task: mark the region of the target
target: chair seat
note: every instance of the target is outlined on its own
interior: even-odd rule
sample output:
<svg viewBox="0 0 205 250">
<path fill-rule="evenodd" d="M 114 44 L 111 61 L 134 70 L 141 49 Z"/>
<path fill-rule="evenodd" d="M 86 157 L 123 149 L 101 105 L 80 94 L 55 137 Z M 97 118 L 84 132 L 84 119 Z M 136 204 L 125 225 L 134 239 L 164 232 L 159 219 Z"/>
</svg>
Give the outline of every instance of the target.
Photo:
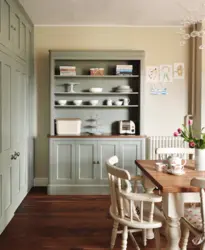
<svg viewBox="0 0 205 250">
<path fill-rule="evenodd" d="M 144 215 L 144 221 L 143 223 L 136 220 L 135 216 L 133 216 L 132 226 L 128 224 L 130 220 L 129 216 L 129 212 L 126 211 L 126 204 L 125 207 L 125 217 L 126 218 L 122 219 L 114 214 L 112 212 L 111 206 L 110 209 L 110 214 L 112 218 L 120 222 L 120 223 L 128 225 L 129 227 L 138 228 L 142 228 L 140 229 L 147 228 L 158 228 L 162 226 L 165 222 L 165 219 L 162 213 L 155 207 L 154 210 L 154 218 L 153 222 L 149 222 L 149 218 L 150 204 L 146 203 L 145 202 L 143 211 Z M 140 212 L 138 207 L 136 203 L 137 214 L 140 215 Z"/>
<path fill-rule="evenodd" d="M 189 223 L 193 226 L 192 227 L 200 231 L 202 231 L 202 225 L 201 208 L 199 207 L 195 207 L 197 208 L 186 208 L 184 214 L 184 219 Z"/>
</svg>

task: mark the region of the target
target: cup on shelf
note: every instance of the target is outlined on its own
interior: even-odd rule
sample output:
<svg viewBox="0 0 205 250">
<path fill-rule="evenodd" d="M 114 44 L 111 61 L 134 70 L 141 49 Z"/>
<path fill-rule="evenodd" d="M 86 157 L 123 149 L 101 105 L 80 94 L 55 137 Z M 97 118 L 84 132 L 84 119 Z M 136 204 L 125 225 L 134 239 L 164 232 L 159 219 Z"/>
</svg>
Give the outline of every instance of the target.
<svg viewBox="0 0 205 250">
<path fill-rule="evenodd" d="M 115 100 L 115 105 L 120 106 L 123 104 L 123 101 L 118 101 L 120 100 L 116 101 Z"/>
<path fill-rule="evenodd" d="M 58 104 L 64 106 L 62 105 L 66 105 L 67 101 L 68 100 L 58 100 L 57 102 Z"/>
<path fill-rule="evenodd" d="M 112 106 L 112 101 L 113 100 L 109 99 L 107 101 L 107 106 Z"/>
<path fill-rule="evenodd" d="M 92 106 L 94 106 L 98 104 L 99 100 L 91 100 L 89 101 Z"/>
<path fill-rule="evenodd" d="M 74 100 L 73 102 L 76 106 L 80 106 L 82 104 L 82 100 Z"/>
</svg>

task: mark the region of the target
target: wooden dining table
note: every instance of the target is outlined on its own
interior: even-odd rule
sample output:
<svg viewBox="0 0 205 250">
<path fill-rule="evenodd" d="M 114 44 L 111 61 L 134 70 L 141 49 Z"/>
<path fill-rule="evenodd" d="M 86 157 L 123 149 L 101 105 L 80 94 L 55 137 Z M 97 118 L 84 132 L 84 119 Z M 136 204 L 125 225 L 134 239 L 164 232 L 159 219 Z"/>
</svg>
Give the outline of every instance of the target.
<svg viewBox="0 0 205 250">
<path fill-rule="evenodd" d="M 143 182 L 145 189 L 147 193 L 152 193 L 154 189 L 158 189 L 163 198 L 162 205 L 162 209 L 167 222 L 167 237 L 168 241 L 167 250 L 180 250 L 179 243 L 181 235 L 180 226 L 180 219 L 184 214 L 184 207 L 185 203 L 200 203 L 199 189 L 190 185 L 191 179 L 195 177 L 205 177 L 205 171 L 195 171 L 195 165 L 193 160 L 188 160 L 184 168 L 186 174 L 178 176 L 169 174 L 165 172 L 156 172 L 155 167 L 156 160 L 136 160 L 135 162 L 137 167 L 141 170 L 143 177 Z"/>
</svg>

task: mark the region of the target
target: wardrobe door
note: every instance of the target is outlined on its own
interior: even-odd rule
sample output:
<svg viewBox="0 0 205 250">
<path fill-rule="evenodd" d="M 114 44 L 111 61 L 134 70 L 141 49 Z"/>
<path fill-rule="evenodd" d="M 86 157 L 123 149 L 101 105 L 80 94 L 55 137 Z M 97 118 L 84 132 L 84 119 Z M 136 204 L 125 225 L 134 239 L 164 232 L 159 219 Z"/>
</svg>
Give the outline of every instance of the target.
<svg viewBox="0 0 205 250">
<path fill-rule="evenodd" d="M 12 184 L 13 166 L 11 157 L 13 152 L 12 148 L 11 135 L 12 118 L 11 115 L 11 94 L 12 84 L 13 64 L 13 60 L 11 59 L 1 52 L 0 53 L 0 234 L 9 222 L 12 217 L 14 212 L 13 209 Z"/>
<path fill-rule="evenodd" d="M 28 109 L 27 100 L 28 83 L 26 74 L 23 71 L 23 67 L 19 64 L 16 63 L 14 72 L 13 76 L 16 81 L 12 81 L 11 99 L 12 101 L 12 128 L 11 126 L 12 134 L 12 146 L 14 158 L 12 162 L 13 171 L 12 182 L 13 182 L 12 189 L 12 193 L 14 201 L 14 205 L 15 209 L 17 208 L 25 196 L 27 192 L 27 150 L 28 124 L 27 107 Z"/>
</svg>

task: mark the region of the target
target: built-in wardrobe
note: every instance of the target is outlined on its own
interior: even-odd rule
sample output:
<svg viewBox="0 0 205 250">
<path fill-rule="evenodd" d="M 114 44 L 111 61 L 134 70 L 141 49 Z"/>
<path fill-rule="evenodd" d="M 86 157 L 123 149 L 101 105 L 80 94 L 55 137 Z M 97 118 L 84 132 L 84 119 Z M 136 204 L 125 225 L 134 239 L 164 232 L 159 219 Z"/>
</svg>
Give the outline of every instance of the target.
<svg viewBox="0 0 205 250">
<path fill-rule="evenodd" d="M 33 180 L 33 167 L 34 145 L 33 135 L 34 129 L 34 107 L 35 93 L 33 53 L 33 25 L 29 18 L 17 0 L 0 0 L 0 235 L 13 216 L 17 208 L 32 186 Z"/>
</svg>

